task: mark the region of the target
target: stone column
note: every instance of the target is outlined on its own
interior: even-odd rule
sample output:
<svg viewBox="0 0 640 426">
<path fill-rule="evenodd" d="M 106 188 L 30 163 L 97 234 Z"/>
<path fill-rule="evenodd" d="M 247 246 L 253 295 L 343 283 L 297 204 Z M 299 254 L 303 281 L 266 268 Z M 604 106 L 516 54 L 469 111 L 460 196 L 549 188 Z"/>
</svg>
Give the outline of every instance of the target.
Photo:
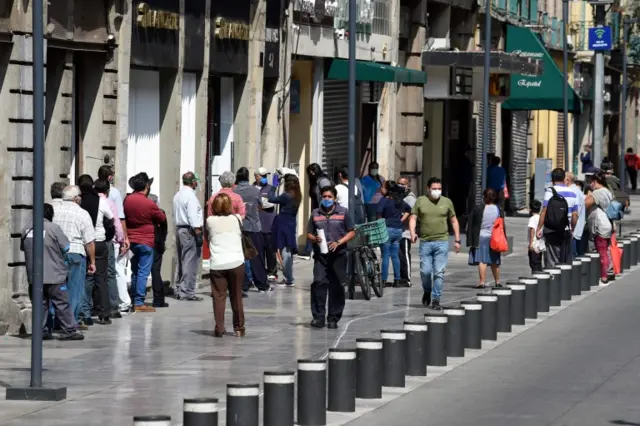
<svg viewBox="0 0 640 426">
<path fill-rule="evenodd" d="M 128 190 L 127 161 L 128 152 L 129 106 L 130 74 L 131 51 L 132 23 L 132 14 L 136 12 L 132 10 L 132 0 L 123 0 L 124 5 L 117 34 L 117 40 L 118 46 L 114 53 L 114 57 L 116 61 L 117 76 L 116 89 L 118 96 L 116 103 L 116 150 L 115 167 L 116 175 L 115 183 L 122 194 L 126 194 Z"/>
</svg>

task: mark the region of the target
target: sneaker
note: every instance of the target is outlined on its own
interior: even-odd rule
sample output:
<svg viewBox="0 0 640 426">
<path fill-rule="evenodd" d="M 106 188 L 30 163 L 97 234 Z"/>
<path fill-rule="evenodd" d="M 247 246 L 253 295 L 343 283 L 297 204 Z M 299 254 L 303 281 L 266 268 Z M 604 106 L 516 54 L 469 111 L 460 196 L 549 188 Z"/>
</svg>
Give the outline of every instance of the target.
<svg viewBox="0 0 640 426">
<path fill-rule="evenodd" d="M 434 300 L 431 306 L 431 308 L 432 310 L 441 311 L 443 310 L 443 308 L 440 304 L 439 300 Z"/>
<path fill-rule="evenodd" d="M 327 325 L 327 328 L 330 329 L 337 329 L 338 327 L 338 325 L 336 321 L 329 321 Z"/>
<path fill-rule="evenodd" d="M 269 281 L 277 281 L 278 278 L 277 275 L 271 274 L 269 274 L 267 278 L 268 278 Z"/>
<path fill-rule="evenodd" d="M 135 306 L 135 312 L 156 312 L 156 310 L 154 307 L 146 305 L 138 305 L 140 306 Z"/>
<path fill-rule="evenodd" d="M 310 326 L 313 328 L 320 329 L 325 327 L 325 323 L 323 320 L 315 319 L 310 322 Z"/>
<path fill-rule="evenodd" d="M 302 260 L 310 261 L 311 257 L 310 255 L 299 254 L 295 256 Z"/>
<path fill-rule="evenodd" d="M 269 288 L 262 290 L 257 291 L 261 294 L 272 292 L 274 291 L 274 288 L 273 287 L 269 287 Z"/>
<path fill-rule="evenodd" d="M 276 282 L 276 286 L 283 287 L 287 285 L 286 281 L 284 279 Z"/>
<path fill-rule="evenodd" d="M 599 285 L 602 286 L 609 286 L 610 284 L 610 280 L 606 279 L 600 279 L 600 281 Z"/>
<path fill-rule="evenodd" d="M 385 288 L 394 287 L 394 283 L 386 281 L 385 280 L 384 285 Z"/>
<path fill-rule="evenodd" d="M 204 298 L 194 295 L 187 297 L 182 299 L 182 300 L 194 302 L 192 301 L 202 301 L 203 299 Z"/>
<path fill-rule="evenodd" d="M 423 293 L 422 302 L 423 306 L 428 307 L 431 305 L 431 293 L 429 292 L 425 292 Z"/>
<path fill-rule="evenodd" d="M 81 321 L 78 321 L 77 325 L 78 329 L 85 331 L 88 330 L 89 327 Z"/>
<path fill-rule="evenodd" d="M 81 333 L 77 331 L 73 331 L 75 332 L 61 334 L 59 335 L 58 340 L 63 341 L 79 341 L 84 340 L 85 336 Z"/>
</svg>

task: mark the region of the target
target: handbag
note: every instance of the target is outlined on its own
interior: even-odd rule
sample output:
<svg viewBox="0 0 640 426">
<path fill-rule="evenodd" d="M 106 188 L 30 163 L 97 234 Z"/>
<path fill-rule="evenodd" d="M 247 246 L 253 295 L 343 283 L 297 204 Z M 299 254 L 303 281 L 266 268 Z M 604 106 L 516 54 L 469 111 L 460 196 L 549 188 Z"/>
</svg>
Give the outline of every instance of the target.
<svg viewBox="0 0 640 426">
<path fill-rule="evenodd" d="M 241 232 L 241 239 L 243 252 L 245 260 L 250 260 L 258 255 L 258 252 L 249 236 L 245 234 L 242 223 L 239 218 L 235 216 L 238 221 Z"/>
<path fill-rule="evenodd" d="M 508 242 L 505 234 L 504 227 L 504 221 L 502 217 L 498 217 L 495 221 L 493 227 L 490 242 L 490 248 L 494 251 L 500 253 L 508 251 Z"/>
</svg>

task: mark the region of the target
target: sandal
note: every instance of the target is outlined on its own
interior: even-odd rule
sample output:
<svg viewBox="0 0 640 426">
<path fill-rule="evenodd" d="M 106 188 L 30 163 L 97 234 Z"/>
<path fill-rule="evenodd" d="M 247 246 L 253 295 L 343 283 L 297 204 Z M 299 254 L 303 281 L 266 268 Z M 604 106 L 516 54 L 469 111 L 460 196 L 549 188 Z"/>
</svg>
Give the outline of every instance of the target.
<svg viewBox="0 0 640 426">
<path fill-rule="evenodd" d="M 475 289 L 485 289 L 486 287 L 486 285 L 484 284 L 479 284 L 473 287 Z"/>
<path fill-rule="evenodd" d="M 505 287 L 503 285 L 499 283 L 495 283 L 495 287 L 498 288 L 500 288 Z"/>
</svg>

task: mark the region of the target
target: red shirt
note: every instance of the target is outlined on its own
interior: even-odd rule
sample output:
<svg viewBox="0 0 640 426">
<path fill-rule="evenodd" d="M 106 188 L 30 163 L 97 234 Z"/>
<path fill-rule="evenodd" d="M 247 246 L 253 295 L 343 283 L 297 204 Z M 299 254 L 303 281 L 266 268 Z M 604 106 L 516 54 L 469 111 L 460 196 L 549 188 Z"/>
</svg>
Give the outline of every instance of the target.
<svg viewBox="0 0 640 426">
<path fill-rule="evenodd" d="M 126 220 L 127 230 L 128 236 L 130 243 L 136 243 L 145 245 L 153 248 L 155 240 L 155 228 L 154 223 L 159 224 L 166 221 L 166 215 L 154 202 L 147 198 L 143 193 L 137 192 L 127 196 L 124 201 L 124 212 Z"/>
<path fill-rule="evenodd" d="M 232 204 L 232 213 L 237 214 L 244 218 L 246 214 L 246 208 L 244 203 L 242 197 L 234 192 L 232 188 L 222 188 L 216 193 L 211 196 L 207 203 L 207 216 L 213 215 L 212 206 L 213 201 L 218 194 L 221 193 L 228 195 L 231 200 Z"/>
</svg>

